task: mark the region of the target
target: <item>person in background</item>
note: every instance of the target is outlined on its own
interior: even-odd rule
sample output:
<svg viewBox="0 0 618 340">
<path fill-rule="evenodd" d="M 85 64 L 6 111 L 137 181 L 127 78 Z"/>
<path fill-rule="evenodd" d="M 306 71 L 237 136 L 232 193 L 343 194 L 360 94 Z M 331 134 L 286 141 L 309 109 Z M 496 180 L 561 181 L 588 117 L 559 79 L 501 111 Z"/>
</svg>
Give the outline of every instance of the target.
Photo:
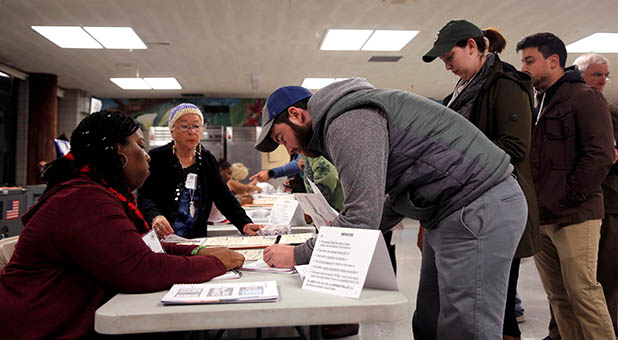
<svg viewBox="0 0 618 340">
<path fill-rule="evenodd" d="M 249 194 L 255 192 L 262 192 L 262 189 L 256 186 L 257 180 L 253 180 L 247 184 L 240 183 L 248 176 L 248 169 L 241 163 L 234 163 L 229 165 L 230 179 L 226 182 L 231 191 L 237 194 Z"/>
<path fill-rule="evenodd" d="M 299 162 L 302 156 L 299 154 L 292 154 L 290 157 L 290 161 L 284 165 L 267 170 L 262 170 L 258 172 L 250 177 L 251 181 L 257 180 L 259 182 L 265 182 L 272 178 L 289 177 L 284 184 L 285 190 L 293 193 L 300 192 L 306 192 L 304 181 L 302 177 L 303 173 L 299 166 Z"/>
<path fill-rule="evenodd" d="M 222 179 L 226 184 L 230 190 L 234 194 L 241 204 L 249 204 L 253 203 L 253 198 L 250 192 L 260 192 L 263 190 L 255 185 L 249 184 L 250 185 L 243 184 L 233 178 L 234 173 L 233 166 L 228 162 L 222 159 L 221 158 L 218 162 L 219 169 Z M 245 166 L 240 163 L 233 163 L 238 165 L 236 168 L 240 170 L 239 164 L 244 170 L 244 177 L 246 177 L 248 172 Z M 237 169 L 236 176 L 240 176 Z M 242 169 L 240 172 L 243 173 Z"/>
<path fill-rule="evenodd" d="M 216 160 L 212 154 L 203 148 L 200 142 L 204 119 L 202 113 L 195 105 L 183 103 L 173 108 L 169 116 L 168 124 L 173 141 L 163 146 L 154 149 L 149 152 L 151 158 L 150 167 L 151 175 L 138 192 L 138 206 L 161 239 L 172 233 L 188 239 L 207 236 L 207 222 L 213 202 L 225 217 L 245 235 L 255 235 L 261 226 L 254 224 L 221 178 Z"/>
<path fill-rule="evenodd" d="M 617 320 L 618 308 L 618 165 L 614 163 L 601 185 L 603 193 L 604 211 L 599 244 L 597 278 L 602 287 L 614 329 L 615 334 L 618 335 L 618 324 Z M 602 55 L 591 53 L 582 55 L 575 59 L 573 64 L 577 66 L 587 84 L 602 93 L 607 82 L 611 81 L 609 69 L 609 61 Z M 612 122 L 615 145 L 618 141 L 618 106 L 612 103 L 608 103 L 608 108 Z M 614 152 L 618 155 L 618 151 L 614 148 Z"/>
<path fill-rule="evenodd" d="M 531 77 L 505 62 L 501 61 L 498 55 L 506 45 L 506 40 L 497 30 L 490 28 L 483 31 L 471 22 L 464 20 L 452 20 L 440 30 L 431 50 L 423 56 L 423 61 L 430 62 L 438 58 L 444 62 L 446 69 L 457 75 L 459 79 L 452 93 L 444 99 L 443 103 L 466 118 L 480 130 L 494 143 L 508 154 L 514 167 L 513 173 L 526 197 L 528 212 L 526 228 L 517 248 L 511 265 L 508 286 L 503 328 L 503 339 L 520 339 L 521 334 L 515 313 L 515 301 L 521 258 L 533 256 L 536 251 L 536 243 L 539 236 L 538 211 L 530 164 L 528 159 L 531 135 L 531 113 L 534 103 L 532 83 Z"/>
<path fill-rule="evenodd" d="M 36 204 L 21 218 L 25 225 L 9 263 L 0 271 L 0 302 L 0 339 L 71 339 L 96 337 L 94 326 L 95 311 L 116 293 L 147 293 L 169 289 L 174 283 L 195 283 L 207 281 L 243 264 L 243 256 L 226 248 L 209 249 L 193 246 L 161 243 L 167 254 L 153 252 L 142 238 L 151 229 L 136 206 L 135 197 L 131 192 L 142 185 L 149 174 L 149 156 L 144 150 L 143 134 L 135 121 L 122 113 L 101 111 L 90 115 L 80 122 L 71 137 L 71 152 L 47 165 L 43 174 L 48 189 Z"/>
<path fill-rule="evenodd" d="M 600 92 L 586 85 L 580 73 L 573 67 L 565 68 L 567 54 L 565 44 L 553 33 L 537 33 L 521 39 L 516 46 L 517 53 L 521 52 L 522 70 L 532 76 L 537 95 L 536 117 L 532 137 L 530 157 L 539 207 L 540 225 L 540 236 L 539 249 L 534 258 L 543 285 L 555 316 L 560 332 L 565 339 L 616 339 L 601 286 L 597 280 L 596 273 L 601 222 L 604 212 L 601 183 L 606 176 L 615 159 L 612 126 L 606 101 Z"/>
<path fill-rule="evenodd" d="M 406 216 L 419 220 L 427 229 L 424 240 L 423 257 L 416 312 L 426 320 L 415 331 L 415 339 L 496 339 L 501 338 L 509 270 L 517 244 L 524 230 L 527 212 L 525 198 L 513 175 L 509 156 L 459 114 L 426 98 L 404 91 L 376 89 L 363 79 L 351 78 L 325 86 L 314 94 L 299 86 L 280 87 L 268 97 L 263 116 L 263 128 L 255 147 L 261 152 L 271 152 L 283 143 L 289 153 L 299 152 L 309 157 L 324 156 L 336 166 L 344 192 L 344 208 L 331 225 L 340 227 L 390 230 Z M 315 243 L 315 238 L 295 247 L 277 244 L 264 249 L 264 261 L 273 266 L 284 267 L 309 262 Z"/>
</svg>

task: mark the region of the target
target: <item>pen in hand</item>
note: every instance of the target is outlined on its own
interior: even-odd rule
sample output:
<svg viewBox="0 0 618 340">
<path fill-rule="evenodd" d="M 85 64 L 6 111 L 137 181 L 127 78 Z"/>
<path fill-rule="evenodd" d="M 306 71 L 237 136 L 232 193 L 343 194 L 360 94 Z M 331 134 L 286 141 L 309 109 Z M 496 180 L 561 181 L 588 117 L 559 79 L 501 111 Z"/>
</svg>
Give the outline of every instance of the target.
<svg viewBox="0 0 618 340">
<path fill-rule="evenodd" d="M 276 239 L 275 240 L 274 244 L 278 244 L 280 242 L 281 236 L 282 235 L 277 235 Z"/>
</svg>

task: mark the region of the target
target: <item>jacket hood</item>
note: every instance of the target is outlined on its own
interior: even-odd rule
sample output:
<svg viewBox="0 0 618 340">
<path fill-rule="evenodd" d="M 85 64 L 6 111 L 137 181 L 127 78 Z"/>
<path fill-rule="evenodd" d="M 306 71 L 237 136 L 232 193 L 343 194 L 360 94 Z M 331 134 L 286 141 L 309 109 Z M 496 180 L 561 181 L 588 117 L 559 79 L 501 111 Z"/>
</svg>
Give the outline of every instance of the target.
<svg viewBox="0 0 618 340">
<path fill-rule="evenodd" d="M 555 86 L 557 87 L 561 84 L 565 82 L 576 83 L 584 83 L 585 85 L 585 81 L 580 72 L 576 69 L 574 65 L 566 68 L 565 69 L 565 74 L 553 85 L 551 86 Z"/>
<path fill-rule="evenodd" d="M 336 102 L 342 97 L 349 93 L 364 89 L 373 89 L 373 86 L 363 78 L 350 78 L 345 80 L 333 83 L 317 91 L 310 99 L 308 103 L 308 110 L 312 118 L 312 124 L 314 129 L 326 114 L 335 102 Z"/>
</svg>

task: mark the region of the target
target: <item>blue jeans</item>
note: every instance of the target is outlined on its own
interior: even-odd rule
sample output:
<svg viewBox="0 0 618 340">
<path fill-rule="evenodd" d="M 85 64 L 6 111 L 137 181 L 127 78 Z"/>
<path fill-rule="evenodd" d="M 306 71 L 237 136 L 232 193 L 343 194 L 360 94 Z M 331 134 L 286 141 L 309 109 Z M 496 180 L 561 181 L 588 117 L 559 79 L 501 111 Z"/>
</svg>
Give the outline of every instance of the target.
<svg viewBox="0 0 618 340">
<path fill-rule="evenodd" d="M 419 287 L 416 310 L 413 319 L 413 331 L 416 340 L 437 339 L 467 339 L 471 340 L 502 339 L 502 329 L 510 267 L 517 246 L 525 227 L 527 216 L 527 205 L 523 194 L 515 179 L 511 175 L 466 206 L 454 212 L 441 221 L 437 229 L 425 230 Z"/>
</svg>

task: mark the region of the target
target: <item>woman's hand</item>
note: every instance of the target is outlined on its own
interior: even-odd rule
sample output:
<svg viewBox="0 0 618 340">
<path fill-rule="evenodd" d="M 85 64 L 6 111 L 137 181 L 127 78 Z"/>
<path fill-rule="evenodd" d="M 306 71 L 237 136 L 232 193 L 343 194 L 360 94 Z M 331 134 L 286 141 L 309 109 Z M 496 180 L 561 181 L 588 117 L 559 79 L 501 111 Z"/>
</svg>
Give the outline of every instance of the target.
<svg viewBox="0 0 618 340">
<path fill-rule="evenodd" d="M 156 232 L 159 239 L 163 239 L 165 237 L 170 234 L 174 234 L 174 230 L 173 229 L 166 218 L 162 215 L 159 215 L 154 218 L 152 222 L 152 227 L 155 231 Z"/>
<path fill-rule="evenodd" d="M 247 223 L 243 228 L 243 234 L 247 235 L 248 236 L 255 236 L 259 230 L 263 228 L 263 225 L 259 225 L 251 223 Z"/>
<path fill-rule="evenodd" d="M 225 247 L 207 247 L 199 250 L 197 254 L 199 256 L 211 255 L 217 257 L 225 266 L 227 270 L 238 268 L 242 266 L 244 262 L 244 256 L 237 252 L 229 249 Z"/>
</svg>

